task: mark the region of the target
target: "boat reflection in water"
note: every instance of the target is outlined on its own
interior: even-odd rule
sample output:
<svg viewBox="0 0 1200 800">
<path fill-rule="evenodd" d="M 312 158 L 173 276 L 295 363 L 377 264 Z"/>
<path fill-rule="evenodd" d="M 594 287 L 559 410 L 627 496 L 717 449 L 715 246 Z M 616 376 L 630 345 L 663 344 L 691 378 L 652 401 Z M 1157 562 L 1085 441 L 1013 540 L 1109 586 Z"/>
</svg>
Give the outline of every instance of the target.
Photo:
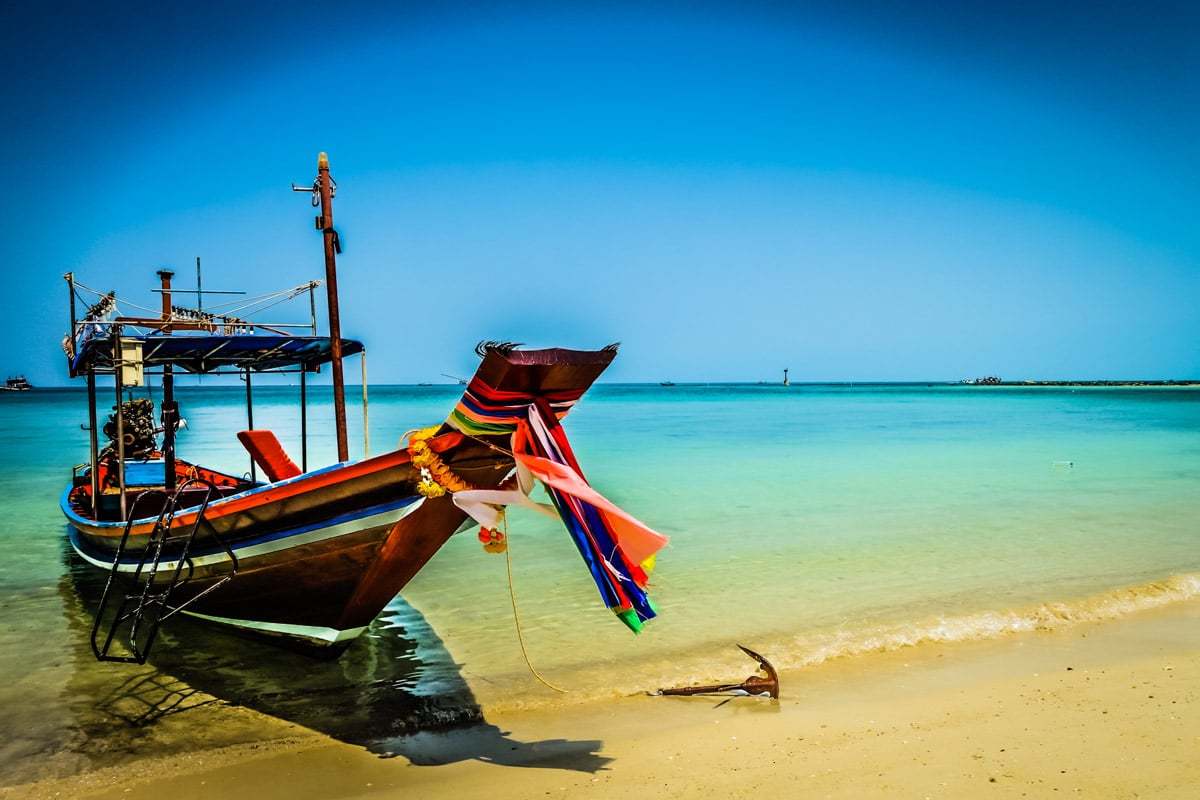
<svg viewBox="0 0 1200 800">
<path fill-rule="evenodd" d="M 91 656 L 89 638 L 95 609 L 103 588 L 103 578 L 66 546 L 63 555 L 67 569 L 59 588 L 74 643 L 74 668 L 68 693 L 79 734 L 74 743 L 94 768 L 123 760 L 287 737 L 278 725 L 230 707 L 249 709 L 366 749 L 382 757 L 403 756 L 419 766 L 478 759 L 506 765 L 596 771 L 610 760 L 596 754 L 602 742 L 554 740 L 533 743 L 516 741 L 487 721 L 458 667 L 422 614 L 398 596 L 338 660 L 315 660 L 254 638 L 231 636 L 228 629 L 179 616 L 161 630 L 162 646 L 155 648 L 147 665 L 96 663 Z M 442 735 L 450 729 L 466 729 L 452 736 Z"/>
</svg>

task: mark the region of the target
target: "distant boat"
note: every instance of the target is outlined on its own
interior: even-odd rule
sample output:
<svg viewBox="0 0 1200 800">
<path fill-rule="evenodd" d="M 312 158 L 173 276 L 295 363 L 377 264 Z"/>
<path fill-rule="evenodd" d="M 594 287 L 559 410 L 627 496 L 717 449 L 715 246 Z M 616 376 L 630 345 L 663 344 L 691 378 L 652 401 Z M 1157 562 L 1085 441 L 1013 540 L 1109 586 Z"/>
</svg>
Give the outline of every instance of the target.
<svg viewBox="0 0 1200 800">
<path fill-rule="evenodd" d="M 427 387 L 432 386 L 432 383 L 426 382 L 421 382 L 417 384 L 420 387 Z"/>
<path fill-rule="evenodd" d="M 660 386 L 667 387 L 672 387 L 676 385 L 674 382 L 668 381 L 662 381 L 664 382 L 660 382 Z"/>
<path fill-rule="evenodd" d="M 24 375 L 18 375 L 7 378 L 6 383 L 2 390 L 11 392 L 30 391 L 33 387 Z"/>
</svg>

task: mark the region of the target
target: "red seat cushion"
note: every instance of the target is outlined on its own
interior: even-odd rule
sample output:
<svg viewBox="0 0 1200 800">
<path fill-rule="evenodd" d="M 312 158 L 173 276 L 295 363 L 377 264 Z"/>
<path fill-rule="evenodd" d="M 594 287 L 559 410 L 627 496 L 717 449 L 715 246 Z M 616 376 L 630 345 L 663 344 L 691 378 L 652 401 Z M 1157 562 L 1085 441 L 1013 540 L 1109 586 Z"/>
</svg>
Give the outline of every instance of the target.
<svg viewBox="0 0 1200 800">
<path fill-rule="evenodd" d="M 299 475 L 302 471 L 288 456 L 274 433 L 265 429 L 238 431 L 237 437 L 248 451 L 256 464 L 260 467 L 272 483 Z"/>
</svg>

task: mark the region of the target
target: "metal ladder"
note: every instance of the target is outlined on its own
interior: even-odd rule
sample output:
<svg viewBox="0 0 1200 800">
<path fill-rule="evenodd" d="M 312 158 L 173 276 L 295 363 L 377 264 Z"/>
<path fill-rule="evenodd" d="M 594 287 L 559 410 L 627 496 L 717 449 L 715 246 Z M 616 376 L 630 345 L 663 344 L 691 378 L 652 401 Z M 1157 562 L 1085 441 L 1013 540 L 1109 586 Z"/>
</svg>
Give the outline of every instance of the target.
<svg viewBox="0 0 1200 800">
<path fill-rule="evenodd" d="M 170 600 L 174 591 L 191 580 L 195 571 L 190 552 L 210 501 L 218 490 L 214 483 L 195 476 L 182 482 L 173 493 L 155 489 L 140 494 L 128 512 L 128 518 L 96 614 L 91 634 L 91 647 L 98 661 L 144 664 L 148 658 L 162 622 L 234 578 L 238 570 L 238 560 L 232 549 L 210 528 L 209 533 L 231 559 L 231 568 L 228 574 L 181 604 L 172 607 Z M 164 501 L 146 544 L 132 573 L 122 573 L 120 569 L 139 505 L 148 497 L 162 497 Z M 183 492 L 197 484 L 206 488 L 205 495 L 199 506 L 189 506 L 184 513 L 196 507 L 196 517 L 185 533 L 171 533 Z M 126 628 L 125 643 L 129 655 L 111 654 L 111 649 L 122 628 Z M 106 623 L 110 606 L 115 604 L 115 611 Z M 99 643 L 101 631 L 106 628 L 103 644 Z M 167 578 L 157 581 L 161 569 Z"/>
</svg>

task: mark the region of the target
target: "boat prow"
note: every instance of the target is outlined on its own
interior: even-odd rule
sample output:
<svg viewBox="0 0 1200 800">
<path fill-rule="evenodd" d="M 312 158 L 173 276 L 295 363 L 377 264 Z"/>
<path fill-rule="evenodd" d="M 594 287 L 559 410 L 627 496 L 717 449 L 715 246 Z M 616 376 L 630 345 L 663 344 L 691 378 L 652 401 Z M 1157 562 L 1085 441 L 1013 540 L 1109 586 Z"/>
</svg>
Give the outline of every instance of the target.
<svg viewBox="0 0 1200 800">
<path fill-rule="evenodd" d="M 424 475 L 409 449 L 400 449 L 359 461 L 342 463 L 258 485 L 178 459 L 174 465 L 180 482 L 200 474 L 217 489 L 203 510 L 185 503 L 174 513 L 173 530 L 199 526 L 188 553 L 173 555 L 168 546 L 157 566 L 158 583 L 165 584 L 178 566 L 186 576 L 172 591 L 172 603 L 194 617 L 311 650 L 337 654 L 356 638 L 467 519 L 449 495 L 425 496 L 418 490 Z M 99 502 L 92 503 L 92 475 L 81 473 L 63 495 L 62 508 L 71 526 L 71 544 L 78 556 L 96 569 L 113 571 L 119 581 L 129 582 L 147 570 L 145 560 L 164 499 L 160 458 L 125 464 L 125 504 L 138 515 L 127 522 L 120 519 L 114 494 L 119 488 L 110 462 L 100 463 Z M 475 379 L 497 392 L 548 402 L 564 416 L 614 358 L 616 350 L 520 350 L 501 345 L 485 345 Z M 473 488 L 496 488 L 511 474 L 514 464 L 506 450 L 507 434 L 466 436 L 445 422 L 423 440 L 449 473 Z"/>
</svg>

